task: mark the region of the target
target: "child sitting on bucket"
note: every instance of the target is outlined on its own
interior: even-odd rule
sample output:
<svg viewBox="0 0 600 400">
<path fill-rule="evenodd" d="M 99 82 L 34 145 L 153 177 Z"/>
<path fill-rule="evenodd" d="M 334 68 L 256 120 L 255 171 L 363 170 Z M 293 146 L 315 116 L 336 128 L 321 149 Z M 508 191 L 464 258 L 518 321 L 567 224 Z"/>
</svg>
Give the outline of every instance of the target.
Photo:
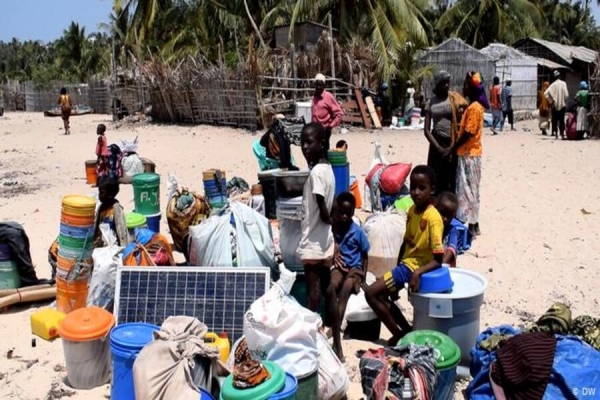
<svg viewBox="0 0 600 400">
<path fill-rule="evenodd" d="M 327 151 L 328 145 L 325 129 L 318 123 L 309 123 L 303 127 L 301 134 L 301 148 L 310 170 L 309 176 L 304 186 L 302 203 L 303 215 L 301 226 L 301 238 L 297 252 L 304 266 L 307 289 L 308 302 L 307 307 L 312 311 L 317 311 L 320 303 L 321 291 L 326 291 L 329 281 L 330 269 L 332 265 L 334 253 L 334 241 L 333 237 L 331 212 L 333 204 L 335 187 L 335 179 L 332 168 L 327 159 Z"/>
<path fill-rule="evenodd" d="M 430 166 L 420 165 L 414 168 L 410 176 L 410 194 L 414 204 L 408 211 L 405 236 L 399 253 L 398 264 L 393 270 L 386 273 L 373 284 L 368 287 L 365 292 L 366 301 L 392 334 L 389 344 L 395 346 L 404 335 L 413 329 L 394 302 L 398 297 L 398 293 L 408 283 L 411 291 L 418 292 L 421 275 L 434 270 L 441 266 L 444 254 L 443 237 L 443 222 L 439 212 L 433 205 L 432 191 L 434 191 L 435 173 Z"/>
<path fill-rule="evenodd" d="M 333 348 L 339 359 L 343 362 L 344 358 L 341 342 L 341 323 L 344 316 L 349 298 L 353 294 L 358 294 L 364 281 L 368 266 L 368 254 L 370 247 L 367 236 L 361 227 L 353 221 L 354 211 L 356 207 L 356 200 L 350 192 L 342 192 L 335 200 L 333 211 L 333 230 L 335 242 L 337 246 L 336 258 L 342 257 L 331 269 L 330 282 L 327 291 L 327 301 L 328 311 L 332 317 Z"/>
<path fill-rule="evenodd" d="M 100 224 L 104 223 L 109 225 L 111 229 L 115 234 L 118 246 L 126 246 L 129 241 L 128 231 L 126 225 L 125 214 L 123 209 L 116 198 L 120 190 L 118 180 L 113 178 L 103 177 L 98 184 L 98 188 L 100 205 L 97 211 L 94 234 L 94 247 L 103 247 L 104 244 L 100 230 Z"/>
<path fill-rule="evenodd" d="M 458 199 L 454 193 L 447 191 L 442 193 L 437 197 L 436 207 L 442 219 L 443 225 L 443 232 L 444 254 L 442 264 L 446 264 L 452 267 L 456 267 L 458 248 L 459 233 L 457 228 L 453 223 L 455 217 L 458 206 Z"/>
</svg>

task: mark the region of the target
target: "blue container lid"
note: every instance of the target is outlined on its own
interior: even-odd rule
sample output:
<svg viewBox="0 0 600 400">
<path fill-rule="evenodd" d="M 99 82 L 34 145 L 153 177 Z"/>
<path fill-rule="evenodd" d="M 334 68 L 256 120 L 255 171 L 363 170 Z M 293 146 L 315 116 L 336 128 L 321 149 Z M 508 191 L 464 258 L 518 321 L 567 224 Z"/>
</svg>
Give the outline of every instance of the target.
<svg viewBox="0 0 600 400">
<path fill-rule="evenodd" d="M 297 392 L 298 388 L 298 381 L 296 377 L 286 372 L 285 377 L 285 383 L 283 388 L 277 393 L 271 396 L 268 400 L 281 400 L 291 398 L 293 398 L 293 395 Z"/>
<path fill-rule="evenodd" d="M 451 291 L 454 285 L 451 276 L 449 267 L 445 266 L 441 267 L 420 276 L 420 280 L 419 293 L 442 293 Z"/>
<path fill-rule="evenodd" d="M 214 398 L 208 391 L 203 388 L 199 388 L 200 390 L 200 400 L 214 400 Z"/>
<path fill-rule="evenodd" d="M 161 330 L 159 326 L 146 323 L 124 323 L 113 328 L 110 334 L 110 339 L 111 347 L 116 348 L 122 351 L 138 352 L 147 344 L 153 340 L 153 333 L 158 330 Z"/>
</svg>

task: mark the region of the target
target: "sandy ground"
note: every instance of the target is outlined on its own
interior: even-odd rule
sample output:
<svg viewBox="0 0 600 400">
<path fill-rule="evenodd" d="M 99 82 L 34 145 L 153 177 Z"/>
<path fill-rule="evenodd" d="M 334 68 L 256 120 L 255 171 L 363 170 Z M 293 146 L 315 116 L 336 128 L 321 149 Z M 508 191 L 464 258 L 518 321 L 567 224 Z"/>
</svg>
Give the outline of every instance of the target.
<svg viewBox="0 0 600 400">
<path fill-rule="evenodd" d="M 600 187 L 593 184 L 599 173 L 597 159 L 600 142 L 557 142 L 534 133 L 534 122 L 518 124 L 519 131 L 492 137 L 486 131 L 483 162 L 481 226 L 483 234 L 475 243 L 473 249 L 459 260 L 460 266 L 479 272 L 490 281 L 482 311 L 481 329 L 499 323 L 521 324 L 541 314 L 556 300 L 571 304 L 575 315 L 586 314 L 600 316 L 596 266 L 600 252 Z M 72 193 L 91 194 L 94 190 L 85 184 L 84 161 L 94 158 L 95 126 L 99 123 L 107 123 L 109 143 L 139 135 L 141 156 L 155 160 L 159 174 L 174 172 L 182 184 L 201 191 L 203 170 L 214 167 L 226 168 L 228 177 L 239 176 L 251 183 L 255 181 L 258 168 L 251 151 L 251 143 L 259 137 L 244 131 L 203 126 L 194 127 L 149 125 L 125 126 L 117 130 L 108 116 L 95 115 L 72 118 L 72 136 L 63 136 L 59 119 L 44 118 L 41 114 L 8 113 L 0 122 L 0 220 L 14 220 L 24 225 L 30 238 L 32 255 L 39 277 L 49 277 L 50 269 L 47 263 L 47 249 L 57 234 L 61 196 Z M 72 399 L 104 399 L 109 397 L 109 385 L 89 391 L 74 392 L 63 384 L 66 373 L 61 341 L 47 342 L 38 338 L 35 349 L 31 344 L 29 317 L 37 308 L 20 306 L 5 311 L 0 317 L 0 398 L 31 399 L 55 399 L 70 395 Z M 363 178 L 372 159 L 375 139 L 380 141 L 390 161 L 418 164 L 426 162 L 427 144 L 422 132 L 390 131 L 371 132 L 355 131 L 342 136 L 348 141 L 352 173 Z M 352 385 L 349 392 L 350 399 L 361 399 L 360 381 L 354 351 L 374 344 L 346 340 L 345 348 Z M 132 188 L 124 185 L 119 197 L 127 212 L 133 208 Z M 294 148 L 295 158 L 303 163 L 302 155 Z M 464 398 L 460 389 L 455 398 Z M 164 184 L 161 188 L 163 197 L 167 189 Z M 342 135 L 335 135 L 333 141 L 340 139 Z M 401 302 L 408 304 L 405 294 Z"/>
</svg>

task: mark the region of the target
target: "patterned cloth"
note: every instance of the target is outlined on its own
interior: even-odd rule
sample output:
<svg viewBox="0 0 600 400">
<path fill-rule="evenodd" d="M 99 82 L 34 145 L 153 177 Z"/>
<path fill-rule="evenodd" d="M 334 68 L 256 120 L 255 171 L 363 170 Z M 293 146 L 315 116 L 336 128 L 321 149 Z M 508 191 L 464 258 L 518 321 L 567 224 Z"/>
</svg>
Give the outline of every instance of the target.
<svg viewBox="0 0 600 400">
<path fill-rule="evenodd" d="M 458 148 L 456 152 L 458 156 L 482 156 L 482 144 L 481 142 L 483 133 L 484 115 L 484 107 L 478 102 L 472 102 L 466 110 L 462 118 L 458 136 L 459 140 L 466 132 L 472 135 L 462 146 Z"/>
<path fill-rule="evenodd" d="M 585 132 L 589 131 L 588 112 L 587 108 L 585 107 L 578 107 L 577 110 L 577 117 L 576 119 L 577 123 L 576 130 L 579 132 Z"/>
<path fill-rule="evenodd" d="M 380 399 L 385 398 L 386 393 L 389 381 L 388 364 L 384 349 L 371 349 L 364 352 L 359 352 L 358 356 L 360 357 L 359 368 L 361 375 L 361 384 L 363 393 L 367 400 Z"/>
<path fill-rule="evenodd" d="M 459 205 L 456 217 L 458 219 L 466 224 L 475 224 L 479 222 L 480 196 L 479 189 L 480 191 L 481 169 L 482 165 L 480 157 L 463 156 L 459 157 L 457 175 L 457 194 Z"/>
<path fill-rule="evenodd" d="M 272 377 L 269 372 L 260 362 L 253 360 L 249 360 L 234 366 L 233 377 L 233 386 L 238 389 L 246 389 L 256 387 Z"/>
<path fill-rule="evenodd" d="M 513 90 L 511 86 L 505 86 L 502 88 L 501 95 L 501 101 L 502 111 L 506 112 L 512 110 L 512 102 Z"/>
<path fill-rule="evenodd" d="M 434 394 L 436 381 L 437 377 L 436 372 L 436 364 L 433 347 L 410 344 L 409 345 L 390 348 L 385 351 L 388 356 L 389 370 L 389 382 L 388 387 L 389 391 L 401 399 L 404 382 L 404 371 L 408 370 L 408 376 L 413 386 L 416 399 L 425 400 L 434 400 Z"/>
</svg>

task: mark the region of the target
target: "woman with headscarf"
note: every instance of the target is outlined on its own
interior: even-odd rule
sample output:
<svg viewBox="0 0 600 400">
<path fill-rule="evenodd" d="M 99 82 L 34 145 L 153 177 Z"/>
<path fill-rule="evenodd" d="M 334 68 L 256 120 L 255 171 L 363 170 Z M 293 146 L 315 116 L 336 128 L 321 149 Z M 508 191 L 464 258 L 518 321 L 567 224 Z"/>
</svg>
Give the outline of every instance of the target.
<svg viewBox="0 0 600 400">
<path fill-rule="evenodd" d="M 456 193 L 459 201 L 459 205 L 456 217 L 463 222 L 467 224 L 470 231 L 474 236 L 481 234 L 479 224 L 480 197 L 479 193 L 481 173 L 482 140 L 484 117 L 484 110 L 489 108 L 489 104 L 485 94 L 485 90 L 481 76 L 478 72 L 468 72 L 463 87 L 463 93 L 469 100 L 469 104 L 462 118 L 457 139 L 450 148 L 445 150 L 444 154 L 451 154 L 456 152 L 458 159 L 456 186 Z"/>
<path fill-rule="evenodd" d="M 315 90 L 312 102 L 312 122 L 320 123 L 325 129 L 326 133 L 326 150 L 328 151 L 330 147 L 329 143 L 332 131 L 332 129 L 340 125 L 343 116 L 343 112 L 334 95 L 325 90 L 325 86 L 326 80 L 325 76 L 321 74 L 317 74 L 315 78 Z"/>
<path fill-rule="evenodd" d="M 453 152 L 447 156 L 443 155 L 445 149 L 450 148 L 457 137 L 462 112 L 467 108 L 468 104 L 460 94 L 449 90 L 451 77 L 449 73 L 442 70 L 434 75 L 434 96 L 425 104 L 425 121 L 424 134 L 430 144 L 427 163 L 436 173 L 435 192 L 440 193 L 447 191 L 455 192 L 457 161 L 457 156 Z"/>
<path fill-rule="evenodd" d="M 575 97 L 577 104 L 577 125 L 576 129 L 577 133 L 577 139 L 581 140 L 589 130 L 588 116 L 589 108 L 589 98 L 588 85 L 586 81 L 580 81 L 580 89 L 577 93 Z"/>
<path fill-rule="evenodd" d="M 541 90 L 538 95 L 539 99 L 539 113 L 538 117 L 539 121 L 539 127 L 542 131 L 542 135 L 547 135 L 547 131 L 550 119 L 550 104 L 544 94 L 547 90 L 549 86 L 549 82 L 543 82 Z"/>
</svg>

